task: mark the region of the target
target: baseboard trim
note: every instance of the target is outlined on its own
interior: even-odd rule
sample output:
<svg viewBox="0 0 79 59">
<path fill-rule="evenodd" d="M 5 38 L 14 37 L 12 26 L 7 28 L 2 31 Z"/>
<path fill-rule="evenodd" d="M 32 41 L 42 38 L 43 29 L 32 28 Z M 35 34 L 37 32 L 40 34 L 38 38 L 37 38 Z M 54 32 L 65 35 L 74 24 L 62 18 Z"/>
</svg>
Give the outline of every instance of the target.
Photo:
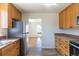
<svg viewBox="0 0 79 59">
<path fill-rule="evenodd" d="M 50 50 L 55 49 L 57 48 L 42 48 L 43 50 L 47 50 L 52 49 Z"/>
<path fill-rule="evenodd" d="M 37 37 L 28 37 L 31 38 L 39 38 Z"/>
</svg>

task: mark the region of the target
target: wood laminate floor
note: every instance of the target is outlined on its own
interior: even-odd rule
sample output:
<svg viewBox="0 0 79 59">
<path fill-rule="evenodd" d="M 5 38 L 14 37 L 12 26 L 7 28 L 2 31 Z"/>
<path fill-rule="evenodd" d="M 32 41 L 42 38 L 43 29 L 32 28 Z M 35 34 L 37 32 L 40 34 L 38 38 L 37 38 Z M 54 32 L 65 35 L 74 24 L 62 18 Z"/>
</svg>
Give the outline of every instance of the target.
<svg viewBox="0 0 79 59">
<path fill-rule="evenodd" d="M 40 49 L 30 48 L 29 52 L 28 52 L 27 56 L 62 56 L 54 49 L 49 49 L 51 48 L 47 49 Z"/>
<path fill-rule="evenodd" d="M 42 56 L 62 56 L 55 50 L 57 49 L 52 49 L 48 48 L 50 49 L 43 49 L 42 54 Z"/>
<path fill-rule="evenodd" d="M 52 49 L 48 48 L 46 49 L 42 49 L 41 40 L 41 38 L 30 38 L 29 40 L 30 44 L 30 48 L 28 54 L 27 52 L 27 56 L 60 56 L 60 54 L 55 50 L 57 49 Z"/>
</svg>

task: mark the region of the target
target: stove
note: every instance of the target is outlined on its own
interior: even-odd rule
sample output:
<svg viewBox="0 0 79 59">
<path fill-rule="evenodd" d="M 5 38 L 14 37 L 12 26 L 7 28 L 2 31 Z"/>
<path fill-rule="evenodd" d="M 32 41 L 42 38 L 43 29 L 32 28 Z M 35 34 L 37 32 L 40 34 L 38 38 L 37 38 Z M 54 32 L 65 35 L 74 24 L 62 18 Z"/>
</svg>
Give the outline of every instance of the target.
<svg viewBox="0 0 79 59">
<path fill-rule="evenodd" d="M 79 40 L 73 40 L 75 41 L 70 41 L 70 56 L 79 56 Z"/>
</svg>

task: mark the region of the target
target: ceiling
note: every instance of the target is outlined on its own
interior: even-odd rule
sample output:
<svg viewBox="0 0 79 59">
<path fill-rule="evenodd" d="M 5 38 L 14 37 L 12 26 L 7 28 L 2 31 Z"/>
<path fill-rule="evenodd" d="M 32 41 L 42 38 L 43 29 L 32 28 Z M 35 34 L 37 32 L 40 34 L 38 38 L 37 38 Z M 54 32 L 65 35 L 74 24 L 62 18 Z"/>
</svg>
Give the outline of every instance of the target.
<svg viewBox="0 0 79 59">
<path fill-rule="evenodd" d="M 58 5 L 55 5 L 47 6 L 42 3 L 13 3 L 14 5 L 24 13 L 57 13 L 64 9 L 65 8 L 69 5 L 71 4 L 69 3 L 55 3 Z"/>
</svg>

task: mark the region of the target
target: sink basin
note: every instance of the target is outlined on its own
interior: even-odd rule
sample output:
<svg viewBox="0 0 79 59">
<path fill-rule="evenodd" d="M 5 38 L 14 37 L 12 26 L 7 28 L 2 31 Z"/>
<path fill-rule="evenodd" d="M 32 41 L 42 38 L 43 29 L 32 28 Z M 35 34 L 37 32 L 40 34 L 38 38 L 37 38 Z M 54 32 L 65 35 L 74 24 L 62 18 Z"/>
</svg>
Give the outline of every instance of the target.
<svg viewBox="0 0 79 59">
<path fill-rule="evenodd" d="M 8 44 L 12 44 L 11 43 L 16 41 L 17 40 L 19 39 L 9 39 L 7 40 L 3 39 L 5 40 L 0 40 L 0 48 L 2 48 L 8 45 Z"/>
<path fill-rule="evenodd" d="M 12 41 L 6 40 L 1 40 L 0 43 L 0 45 L 4 45 L 10 43 Z"/>
</svg>

